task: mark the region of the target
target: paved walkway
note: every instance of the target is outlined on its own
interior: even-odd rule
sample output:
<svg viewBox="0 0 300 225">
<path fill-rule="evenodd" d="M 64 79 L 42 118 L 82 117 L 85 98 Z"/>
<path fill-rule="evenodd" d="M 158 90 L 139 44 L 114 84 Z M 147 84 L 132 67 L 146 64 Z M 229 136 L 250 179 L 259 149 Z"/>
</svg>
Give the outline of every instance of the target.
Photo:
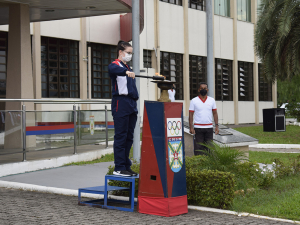
<svg viewBox="0 0 300 225">
<path fill-rule="evenodd" d="M 142 214 L 135 212 L 127 212 L 103 209 L 77 205 L 77 197 L 66 196 L 16 190 L 0 188 L 0 224 L 3 225 L 37 225 L 44 224 L 42 225 L 55 224 L 59 225 L 68 224 L 83 224 L 87 225 L 92 224 L 150 224 L 178 224 L 176 225 L 185 224 L 194 225 L 198 224 L 209 225 L 224 224 L 249 225 L 290 224 L 292 223 L 287 223 L 250 217 L 242 217 L 218 213 L 206 212 L 191 210 L 190 209 L 188 214 L 168 218 L 164 217 Z"/>
</svg>

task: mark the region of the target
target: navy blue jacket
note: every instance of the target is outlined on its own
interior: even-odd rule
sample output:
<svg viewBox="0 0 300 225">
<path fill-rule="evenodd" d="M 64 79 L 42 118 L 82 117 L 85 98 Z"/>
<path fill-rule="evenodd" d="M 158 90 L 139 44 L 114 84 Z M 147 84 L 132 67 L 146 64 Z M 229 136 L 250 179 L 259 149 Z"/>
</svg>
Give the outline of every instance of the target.
<svg viewBox="0 0 300 225">
<path fill-rule="evenodd" d="M 126 75 L 126 71 L 131 71 L 130 67 L 122 62 L 121 60 L 117 59 L 115 61 L 111 63 L 108 67 L 108 71 L 112 82 L 112 96 L 116 96 L 123 95 L 128 96 L 135 100 L 138 100 L 139 96 L 136 86 L 136 80 Z"/>
</svg>

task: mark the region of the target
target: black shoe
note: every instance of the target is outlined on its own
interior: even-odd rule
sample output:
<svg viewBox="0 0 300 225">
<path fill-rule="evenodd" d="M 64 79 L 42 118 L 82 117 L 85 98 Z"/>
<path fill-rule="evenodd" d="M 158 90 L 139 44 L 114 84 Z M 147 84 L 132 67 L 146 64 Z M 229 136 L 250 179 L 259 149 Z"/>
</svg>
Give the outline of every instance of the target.
<svg viewBox="0 0 300 225">
<path fill-rule="evenodd" d="M 131 168 L 130 168 L 126 170 L 128 171 L 128 172 L 132 174 L 132 176 L 137 176 L 139 174 L 131 170 Z"/>
<path fill-rule="evenodd" d="M 121 176 L 128 177 L 132 176 L 132 172 L 131 174 L 130 172 L 126 170 L 121 170 L 123 171 L 113 171 L 113 175 L 116 175 Z"/>
</svg>

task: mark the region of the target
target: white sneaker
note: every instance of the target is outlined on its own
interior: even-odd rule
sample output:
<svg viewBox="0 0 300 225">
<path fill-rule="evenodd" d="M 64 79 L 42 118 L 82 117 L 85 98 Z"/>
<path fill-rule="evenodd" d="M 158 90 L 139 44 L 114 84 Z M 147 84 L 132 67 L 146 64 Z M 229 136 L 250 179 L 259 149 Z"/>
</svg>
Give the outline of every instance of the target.
<svg viewBox="0 0 300 225">
<path fill-rule="evenodd" d="M 126 170 L 121 170 L 123 171 L 113 171 L 113 175 L 115 175 L 127 177 L 132 176 L 132 174 Z"/>
</svg>

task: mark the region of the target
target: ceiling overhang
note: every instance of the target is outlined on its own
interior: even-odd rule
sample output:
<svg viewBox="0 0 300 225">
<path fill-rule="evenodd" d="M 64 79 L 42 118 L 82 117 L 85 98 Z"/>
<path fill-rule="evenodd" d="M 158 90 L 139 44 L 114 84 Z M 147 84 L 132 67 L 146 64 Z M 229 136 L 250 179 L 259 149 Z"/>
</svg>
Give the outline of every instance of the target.
<svg viewBox="0 0 300 225">
<path fill-rule="evenodd" d="M 126 0 L 62 0 L 0 0 L 0 25 L 9 24 L 9 5 L 14 4 L 25 4 L 29 5 L 30 11 L 30 21 L 33 22 L 47 21 L 64 19 L 84 17 L 97 16 L 115 14 L 127 13 L 131 12 L 131 8 L 126 2 Z"/>
</svg>

